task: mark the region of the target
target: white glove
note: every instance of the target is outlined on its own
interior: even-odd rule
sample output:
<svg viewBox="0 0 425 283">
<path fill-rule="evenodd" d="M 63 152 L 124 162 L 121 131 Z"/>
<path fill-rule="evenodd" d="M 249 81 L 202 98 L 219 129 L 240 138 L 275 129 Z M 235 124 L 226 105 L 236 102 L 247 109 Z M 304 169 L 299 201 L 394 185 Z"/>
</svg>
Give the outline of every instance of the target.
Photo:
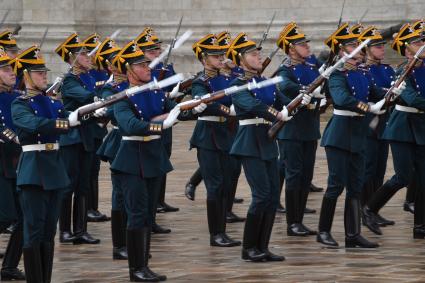
<svg viewBox="0 0 425 283">
<path fill-rule="evenodd" d="M 321 93 L 322 88 L 321 86 L 317 88 L 312 92 L 311 96 L 312 94 L 312 97 L 317 98 L 324 98 L 325 96 L 325 95 Z"/>
<path fill-rule="evenodd" d="M 230 106 L 230 111 L 229 116 L 236 116 L 235 108 L 233 104 Z"/>
<path fill-rule="evenodd" d="M 392 91 L 395 95 L 399 96 L 404 90 L 406 87 L 406 83 L 404 80 L 399 86 L 394 88 Z M 390 84 L 392 85 L 396 82 L 394 81 Z"/>
<path fill-rule="evenodd" d="M 325 71 L 326 68 L 326 64 L 322 64 L 318 71 L 319 71 L 320 75 L 321 74 Z"/>
<path fill-rule="evenodd" d="M 163 129 L 166 129 L 171 127 L 176 123 L 178 115 L 180 114 L 180 108 L 177 104 L 169 113 L 168 116 L 163 122 Z"/>
<path fill-rule="evenodd" d="M 302 100 L 301 104 L 304 105 L 308 105 L 311 101 L 312 97 L 311 94 L 307 94 L 305 90 L 301 90 L 303 91 L 300 91 L 300 94 L 304 95 L 302 96 Z"/>
<path fill-rule="evenodd" d="M 78 109 L 74 111 L 73 111 L 69 114 L 68 119 L 70 127 L 74 127 L 80 125 L 81 125 L 81 123 L 78 119 Z"/>
<path fill-rule="evenodd" d="M 207 107 L 208 106 L 204 103 L 202 103 L 192 109 L 192 113 L 194 114 L 198 114 L 204 111 Z"/>
<path fill-rule="evenodd" d="M 282 111 L 280 112 L 282 116 L 281 115 L 281 120 L 284 121 L 288 121 L 292 119 L 293 118 L 291 115 L 290 117 L 287 109 L 286 106 L 284 106 Z"/>
<path fill-rule="evenodd" d="M 107 112 L 107 108 L 105 107 L 103 107 L 98 109 L 94 112 L 93 116 L 98 118 L 101 117 L 105 116 Z"/>
<path fill-rule="evenodd" d="M 381 110 L 381 109 L 384 105 L 385 103 L 385 99 L 381 99 L 381 100 L 374 104 L 370 104 L 369 111 L 370 112 L 374 114 L 377 114 L 378 115 L 382 113 Z"/>
<path fill-rule="evenodd" d="M 172 99 L 179 97 L 185 94 L 181 92 L 179 92 L 180 81 L 172 90 L 171 93 L 170 91 L 168 97 Z"/>
<path fill-rule="evenodd" d="M 320 103 L 319 107 L 323 107 L 326 106 L 327 102 L 326 96 L 324 99 L 323 97 L 320 101 Z"/>
</svg>

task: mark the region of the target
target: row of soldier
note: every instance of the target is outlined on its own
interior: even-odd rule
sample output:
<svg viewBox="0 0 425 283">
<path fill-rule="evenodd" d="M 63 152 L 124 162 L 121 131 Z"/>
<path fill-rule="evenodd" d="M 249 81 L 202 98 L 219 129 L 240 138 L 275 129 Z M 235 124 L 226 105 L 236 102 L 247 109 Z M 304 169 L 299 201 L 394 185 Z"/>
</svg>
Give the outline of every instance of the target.
<svg viewBox="0 0 425 283">
<path fill-rule="evenodd" d="M 293 22 L 284 27 L 276 42 L 287 56 L 276 72 L 277 84 L 262 76 L 263 64 L 260 47 L 243 32 L 231 39 L 229 33 L 209 34 L 193 44 L 193 51 L 204 69 L 192 80 L 189 103 L 180 102 L 184 94 L 180 83 L 161 88 L 148 84 L 156 79 L 171 78 L 175 75 L 172 65 L 158 65 L 151 70 L 148 65 L 161 54 L 161 42 L 149 27 L 120 49 L 110 37 L 100 42 L 96 34 L 82 41 L 73 33 L 55 51 L 72 68 L 64 77 L 60 90 L 60 98 L 47 95 L 47 68 L 37 45 L 17 53 L 16 42 L 9 34 L 0 42 L 5 50 L 0 57 L 0 104 L 2 116 L 2 141 L 0 145 L 2 165 L 1 231 L 18 219 L 18 224 L 10 239 L 2 269 L 2 280 L 26 278 L 27 282 L 51 282 L 54 240 L 59 217 L 60 243 L 95 244 L 101 242 L 87 232 L 88 197 L 96 188 L 99 158 L 110 163 L 112 185 L 111 218 L 113 249 L 113 259 L 128 260 L 130 281 L 165 281 L 167 276 L 158 274 L 149 269 L 151 233 L 170 233 L 169 229 L 157 225 L 155 220 L 159 200 L 161 211 L 176 211 L 164 202 L 166 173 L 171 171 L 172 126 L 178 121 L 197 120 L 189 148 L 196 148 L 200 172 L 207 191 L 207 215 L 211 246 L 224 247 L 242 246 L 242 259 L 254 262 L 286 260 L 283 256 L 272 253 L 268 248 L 276 213 L 280 203 L 280 191 L 286 179 L 285 200 L 288 237 L 316 235 L 318 242 L 330 246 L 339 246 L 330 233 L 338 196 L 347 188 L 344 216 L 346 248 L 377 248 L 378 244 L 369 241 L 360 234 L 361 215 L 365 225 L 376 234 L 382 234 L 380 227 L 395 223 L 379 215 L 379 211 L 398 190 L 414 182 L 422 184 L 424 152 L 422 123 L 424 106 L 424 65 L 419 59 L 403 82 L 396 82 L 396 71 L 382 62 L 386 43 L 375 27 L 341 25 L 325 42 L 332 52 L 328 61 L 322 65 L 311 53 L 308 39 Z M 319 124 L 320 114 L 332 102 L 334 112 L 323 134 L 321 145 L 325 147 L 329 176 L 320 214 L 318 232 L 304 226 L 303 217 L 311 184 L 320 131 Z M 424 44 L 423 21 L 401 26 L 391 45 L 409 64 Z M 245 220 L 230 213 L 242 166 L 253 197 Z M 142 86 L 147 90 L 135 93 L 109 107 L 100 107 L 88 115 L 81 115 L 84 107 L 101 98 L 108 99 L 126 90 L 134 90 Z M 415 238 L 425 238 L 423 194 L 419 186 L 415 194 L 414 223 L 413 234 Z M 244 221 L 243 243 L 226 234 L 226 221 Z M 394 160 L 395 176 L 383 183 L 390 143 Z M 308 88 L 339 59 L 344 58 L 321 87 Z M 276 139 L 270 138 L 271 123 L 285 122 Z M 227 94 L 206 104 L 202 98 L 207 94 L 220 92 L 225 89 Z M 23 246 L 25 275 L 17 269 Z M 189 198 L 194 198 L 193 185 L 185 190 Z M 91 205 L 98 220 L 106 219 Z M 300 102 L 295 112 L 290 106 L 296 100 Z M 390 87 L 393 99 L 384 97 Z M 397 71 L 401 74 L 408 68 L 401 66 Z M 107 134 L 106 126 L 110 121 L 112 128 Z M 75 222 L 71 232 L 71 214 Z"/>
</svg>

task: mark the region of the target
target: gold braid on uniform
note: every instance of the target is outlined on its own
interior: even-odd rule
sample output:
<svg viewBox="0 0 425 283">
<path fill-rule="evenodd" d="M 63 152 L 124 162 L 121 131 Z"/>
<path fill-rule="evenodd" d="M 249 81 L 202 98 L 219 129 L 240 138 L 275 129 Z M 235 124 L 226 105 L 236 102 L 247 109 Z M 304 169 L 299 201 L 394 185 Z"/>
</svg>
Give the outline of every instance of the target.
<svg viewBox="0 0 425 283">
<path fill-rule="evenodd" d="M 345 62 L 344 66 L 342 67 L 346 70 L 355 70 L 357 69 L 357 65 L 349 63 L 350 62 Z"/>
<path fill-rule="evenodd" d="M 6 86 L 8 85 L 0 84 L 0 92 L 8 92 L 8 93 L 12 91 L 12 87 Z"/>
<path fill-rule="evenodd" d="M 219 73 L 227 77 L 230 77 L 232 73 L 232 70 L 229 68 L 224 68 L 220 69 Z"/>
<path fill-rule="evenodd" d="M 205 74 L 210 78 L 216 77 L 217 76 L 219 72 L 217 70 L 205 69 Z"/>
<path fill-rule="evenodd" d="M 28 96 L 32 97 L 37 95 L 42 94 L 42 91 L 34 89 L 27 89 L 26 94 Z"/>
<path fill-rule="evenodd" d="M 244 71 L 244 75 L 243 77 L 244 79 L 249 81 L 250 80 L 257 75 L 259 74 L 257 72 L 253 72 L 246 70 Z"/>
<path fill-rule="evenodd" d="M 368 66 L 376 65 L 380 64 L 381 61 L 379 60 L 373 59 L 369 57 L 368 56 L 365 64 Z"/>
<path fill-rule="evenodd" d="M 72 68 L 72 72 L 71 73 L 77 76 L 81 74 L 86 72 L 87 71 L 82 68 L 74 65 Z"/>
</svg>

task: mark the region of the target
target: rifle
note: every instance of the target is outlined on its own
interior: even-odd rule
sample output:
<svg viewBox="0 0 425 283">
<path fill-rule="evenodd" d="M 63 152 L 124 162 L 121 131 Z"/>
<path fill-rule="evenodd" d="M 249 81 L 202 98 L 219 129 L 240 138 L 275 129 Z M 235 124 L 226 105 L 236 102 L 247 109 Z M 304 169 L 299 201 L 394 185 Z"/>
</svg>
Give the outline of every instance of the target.
<svg viewBox="0 0 425 283">
<path fill-rule="evenodd" d="M 183 102 L 178 104 L 181 110 L 189 110 L 203 103 L 207 104 L 220 99 L 231 94 L 245 90 L 252 90 L 262 88 L 279 83 L 283 80 L 281 77 L 276 77 L 269 79 L 265 80 L 258 83 L 255 80 L 251 82 L 241 86 L 234 86 L 218 91 L 200 96 L 188 101 Z"/>
<path fill-rule="evenodd" d="M 425 49 L 425 45 L 418 49 L 418 50 L 415 54 L 412 60 L 406 66 L 403 71 L 392 86 L 388 89 L 384 96 L 385 102 L 384 106 L 389 104 L 390 102 L 395 100 L 398 96 L 396 96 L 393 92 L 393 90 L 401 85 L 411 73 L 413 70 L 418 61 L 421 59 L 420 56 L 423 52 Z M 371 121 L 369 124 L 369 127 L 374 130 L 375 130 L 378 124 L 379 120 L 379 116 L 377 114 Z"/>
<path fill-rule="evenodd" d="M 151 82 L 144 85 L 132 87 L 113 95 L 107 97 L 107 98 L 99 100 L 81 107 L 78 109 L 78 113 L 79 119 L 86 120 L 98 109 L 109 106 L 134 95 L 137 93 L 148 90 L 156 89 L 160 89 L 177 83 L 185 77 L 181 74 L 177 74 L 161 81 L 154 80 Z"/>
<path fill-rule="evenodd" d="M 164 79 L 167 69 L 167 65 L 173 48 L 176 42 L 178 34 L 181 28 L 183 17 L 184 16 L 182 16 L 178 25 L 176 33 L 169 46 L 167 55 L 165 59 L 162 67 L 158 76 L 158 80 L 160 80 Z"/>
<path fill-rule="evenodd" d="M 333 66 L 329 67 L 310 84 L 306 89 L 305 93 L 309 94 L 313 92 L 317 88 L 326 80 L 327 80 L 332 73 L 338 68 L 344 64 L 348 59 L 352 58 L 364 48 L 370 41 L 370 39 L 368 39 L 363 42 L 354 50 L 349 54 L 344 54 L 344 56 L 336 62 Z M 304 93 L 303 91 L 289 103 L 286 107 L 289 113 L 293 115 L 304 105 L 301 104 Z M 272 125 L 268 132 L 269 138 L 274 139 L 281 128 L 284 126 L 285 122 L 281 120 L 279 120 Z"/>
<path fill-rule="evenodd" d="M 49 28 L 48 26 L 45 30 L 45 31 L 42 38 L 40 42 L 39 48 L 41 51 L 41 47 L 42 47 L 47 35 Z"/>
<path fill-rule="evenodd" d="M 261 47 L 264 41 L 267 39 L 268 33 L 271 27 L 276 15 L 276 13 L 275 11 L 266 29 L 263 34 L 263 36 L 260 42 L 259 41 L 258 47 Z"/>
<path fill-rule="evenodd" d="M 276 48 L 276 49 L 269 54 L 263 62 L 262 64 L 262 68 L 260 72 L 259 71 L 260 76 L 271 62 L 272 58 L 275 56 L 279 49 L 279 47 Z M 276 72 L 272 75 L 272 77 L 275 76 Z"/>
<path fill-rule="evenodd" d="M 192 30 L 188 30 L 173 44 L 173 48 L 171 49 L 175 49 L 179 48 L 192 34 L 193 32 Z M 167 56 L 169 50 L 165 50 L 156 58 L 149 64 L 149 68 L 152 69 Z"/>
</svg>

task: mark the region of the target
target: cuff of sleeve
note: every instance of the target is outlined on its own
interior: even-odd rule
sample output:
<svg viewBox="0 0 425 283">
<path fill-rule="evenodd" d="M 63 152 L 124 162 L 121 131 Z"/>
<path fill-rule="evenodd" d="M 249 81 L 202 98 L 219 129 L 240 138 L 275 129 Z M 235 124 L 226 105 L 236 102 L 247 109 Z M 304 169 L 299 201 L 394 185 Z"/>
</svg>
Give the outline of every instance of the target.
<svg viewBox="0 0 425 283">
<path fill-rule="evenodd" d="M 272 107 L 268 107 L 267 112 L 274 116 L 276 119 L 279 113 L 279 111 Z"/>
<path fill-rule="evenodd" d="M 7 140 L 12 141 L 16 138 L 16 135 L 11 129 L 7 128 L 2 131 L 2 136 L 4 136 Z"/>
<path fill-rule="evenodd" d="M 162 124 L 156 123 L 150 123 L 149 126 L 149 131 L 154 134 L 158 134 L 162 132 Z"/>
<path fill-rule="evenodd" d="M 223 105 L 220 105 L 220 111 L 221 111 L 227 115 L 231 114 L 230 113 L 230 108 Z"/>
<path fill-rule="evenodd" d="M 66 119 L 56 119 L 55 122 L 55 128 L 57 129 L 68 130 L 69 128 L 69 121 Z"/>
<path fill-rule="evenodd" d="M 368 112 L 369 108 L 369 105 L 363 102 L 359 102 L 357 105 L 357 109 L 358 109 L 363 112 L 365 113 Z"/>
</svg>

